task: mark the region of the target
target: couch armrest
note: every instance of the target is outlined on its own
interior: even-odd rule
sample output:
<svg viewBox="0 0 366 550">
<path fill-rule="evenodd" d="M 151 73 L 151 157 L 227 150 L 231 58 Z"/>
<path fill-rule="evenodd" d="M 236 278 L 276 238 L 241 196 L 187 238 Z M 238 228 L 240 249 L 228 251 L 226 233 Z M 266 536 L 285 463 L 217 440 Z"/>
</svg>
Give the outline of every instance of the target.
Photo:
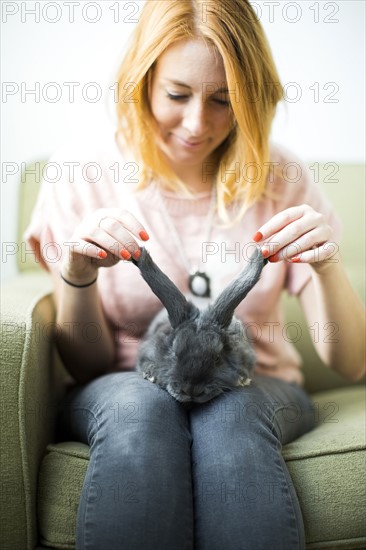
<svg viewBox="0 0 366 550">
<path fill-rule="evenodd" d="M 1 346 L 1 362 L 0 377 L 2 390 L 1 409 L 1 430 L 2 448 L 0 469 L 2 478 L 1 497 L 2 508 L 1 515 L 2 526 L 0 547 L 6 549 L 14 548 L 33 549 L 37 542 L 36 505 L 37 477 L 40 463 L 47 444 L 52 439 L 57 400 L 57 389 L 62 387 L 63 371 L 56 368 L 56 353 L 52 342 L 53 338 L 55 312 L 52 297 L 52 282 L 48 275 L 41 273 L 29 273 L 2 284 Z"/>
</svg>

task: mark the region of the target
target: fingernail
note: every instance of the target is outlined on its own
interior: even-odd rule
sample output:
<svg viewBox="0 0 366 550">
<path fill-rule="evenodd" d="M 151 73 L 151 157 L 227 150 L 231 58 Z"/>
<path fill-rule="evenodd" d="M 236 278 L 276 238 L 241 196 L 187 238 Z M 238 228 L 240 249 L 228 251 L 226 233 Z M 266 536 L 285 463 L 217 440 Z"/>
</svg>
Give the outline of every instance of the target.
<svg viewBox="0 0 366 550">
<path fill-rule="evenodd" d="M 139 248 L 133 255 L 134 259 L 138 260 L 140 258 L 141 254 L 141 250 Z"/>
<path fill-rule="evenodd" d="M 271 257 L 269 257 L 268 261 L 271 262 L 273 262 L 274 263 L 279 261 L 279 256 L 276 254 L 272 255 Z"/>
<path fill-rule="evenodd" d="M 297 263 L 295 262 L 300 262 L 300 258 L 299 256 L 295 256 L 291 258 L 291 262 Z"/>
<path fill-rule="evenodd" d="M 98 257 L 102 259 L 105 259 L 107 256 L 107 252 L 103 251 L 105 250 L 100 250 L 98 253 Z"/>
<path fill-rule="evenodd" d="M 139 235 L 141 239 L 141 240 L 145 241 L 149 240 L 149 236 L 146 231 L 142 230 L 144 231 L 140 231 Z"/>
<path fill-rule="evenodd" d="M 131 254 L 126 250 L 122 250 L 120 253 L 121 257 L 126 260 L 129 260 L 131 258 Z"/>
<path fill-rule="evenodd" d="M 265 248 L 263 248 L 261 249 L 262 253 L 262 254 L 264 258 L 268 258 L 270 254 L 269 250 Z"/>
<path fill-rule="evenodd" d="M 263 239 L 263 235 L 262 233 L 258 231 L 253 237 L 253 240 L 256 242 L 258 242 Z"/>
</svg>

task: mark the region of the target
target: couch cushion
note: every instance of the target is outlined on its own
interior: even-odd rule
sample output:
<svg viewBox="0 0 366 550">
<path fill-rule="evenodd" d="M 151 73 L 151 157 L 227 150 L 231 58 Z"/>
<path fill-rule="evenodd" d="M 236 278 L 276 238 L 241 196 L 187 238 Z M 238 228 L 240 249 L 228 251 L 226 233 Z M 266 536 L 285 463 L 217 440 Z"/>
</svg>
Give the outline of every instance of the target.
<svg viewBox="0 0 366 550">
<path fill-rule="evenodd" d="M 283 454 L 299 498 L 304 517 L 307 544 L 309 548 L 365 548 L 366 538 L 365 503 L 365 483 L 366 447 L 365 388 L 358 386 L 312 394 L 318 422 L 316 429 L 283 448 Z"/>
<path fill-rule="evenodd" d="M 365 389 L 359 386 L 312 394 L 317 418 L 317 428 L 282 449 L 299 498 L 304 517 L 307 544 L 307 548 L 316 549 L 321 548 L 360 549 L 365 547 L 366 538 L 364 513 L 365 505 L 364 471 L 365 467 Z M 48 446 L 41 468 L 39 482 L 39 522 L 42 544 L 59 549 L 73 549 L 75 545 L 75 529 L 77 509 L 82 485 L 89 459 L 89 447 L 80 443 L 66 442 Z"/>
<path fill-rule="evenodd" d="M 48 445 L 46 455 L 41 464 L 38 486 L 38 518 L 40 538 L 41 543 L 48 547 L 60 549 L 75 549 L 75 536 L 76 518 L 81 491 L 89 460 L 89 446 L 76 442 L 64 442 L 62 443 Z"/>
</svg>

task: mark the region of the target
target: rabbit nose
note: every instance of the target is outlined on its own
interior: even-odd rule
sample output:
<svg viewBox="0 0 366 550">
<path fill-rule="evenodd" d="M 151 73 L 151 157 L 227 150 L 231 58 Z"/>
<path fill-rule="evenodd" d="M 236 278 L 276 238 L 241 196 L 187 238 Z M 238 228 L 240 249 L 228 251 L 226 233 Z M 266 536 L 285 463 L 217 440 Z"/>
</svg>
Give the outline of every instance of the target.
<svg viewBox="0 0 366 550">
<path fill-rule="evenodd" d="M 191 386 L 186 386 L 183 390 L 184 394 L 191 397 L 196 397 L 200 396 L 203 392 L 203 391 L 201 388 L 190 385 Z"/>
</svg>

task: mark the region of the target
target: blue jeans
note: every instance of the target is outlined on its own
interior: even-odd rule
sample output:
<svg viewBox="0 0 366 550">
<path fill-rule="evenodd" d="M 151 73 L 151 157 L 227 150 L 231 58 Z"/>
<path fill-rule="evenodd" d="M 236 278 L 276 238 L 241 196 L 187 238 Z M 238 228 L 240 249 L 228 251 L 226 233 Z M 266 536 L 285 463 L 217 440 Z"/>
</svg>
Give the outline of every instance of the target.
<svg viewBox="0 0 366 550">
<path fill-rule="evenodd" d="M 165 391 L 133 372 L 107 374 L 83 386 L 75 386 L 64 399 L 59 420 L 62 437 L 83 442 L 90 446 L 90 459 L 78 511 L 76 544 L 78 550 L 294 550 L 305 548 L 304 526 L 297 496 L 281 452 L 281 447 L 312 429 L 316 422 L 312 403 L 303 388 L 272 377 L 254 376 L 251 385 L 237 392 L 228 392 L 204 404 L 187 407 L 177 402 Z"/>
</svg>

